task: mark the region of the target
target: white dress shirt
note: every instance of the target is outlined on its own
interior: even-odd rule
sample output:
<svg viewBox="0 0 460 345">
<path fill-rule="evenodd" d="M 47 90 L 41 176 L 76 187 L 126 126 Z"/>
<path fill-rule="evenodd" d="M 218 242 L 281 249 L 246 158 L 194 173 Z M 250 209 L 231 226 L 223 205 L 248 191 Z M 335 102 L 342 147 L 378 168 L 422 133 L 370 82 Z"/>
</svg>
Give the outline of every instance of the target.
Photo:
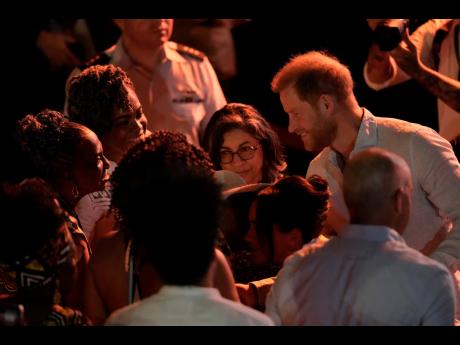
<svg viewBox="0 0 460 345">
<path fill-rule="evenodd" d="M 375 117 L 365 108 L 364 113 L 355 144 L 350 156 L 369 147 L 381 147 L 397 154 L 404 158 L 410 169 L 413 183 L 412 200 L 412 209 L 408 225 L 403 235 L 408 246 L 418 250 L 422 249 L 436 234 L 441 228 L 446 227 L 446 219 L 450 220 L 453 226 L 447 237 L 430 257 L 444 264 L 453 272 L 459 270 L 460 266 L 460 165 L 453 152 L 449 143 L 438 134 L 430 128 L 396 119 Z M 349 220 L 349 214 L 342 193 L 343 175 L 338 163 L 336 152 L 327 146 L 311 163 L 307 172 L 307 177 L 313 174 L 318 174 L 328 181 L 332 194 L 332 207 L 336 213 L 345 219 Z"/>
<path fill-rule="evenodd" d="M 273 325 L 273 321 L 264 314 L 236 302 L 223 298 L 216 288 L 206 288 L 194 286 L 171 286 L 166 285 L 157 293 L 140 301 L 116 311 L 108 319 L 105 325 L 134 326 L 153 326 L 157 325 L 168 326 L 174 325 L 181 326 L 269 326 Z"/>
<path fill-rule="evenodd" d="M 408 247 L 400 235 L 392 229 L 382 226 L 348 225 L 339 236 L 323 244 L 308 244 L 288 258 L 278 276 L 267 298 L 266 313 L 279 325 L 453 325 L 455 312 L 455 293 L 451 275 L 444 266 Z"/>
</svg>

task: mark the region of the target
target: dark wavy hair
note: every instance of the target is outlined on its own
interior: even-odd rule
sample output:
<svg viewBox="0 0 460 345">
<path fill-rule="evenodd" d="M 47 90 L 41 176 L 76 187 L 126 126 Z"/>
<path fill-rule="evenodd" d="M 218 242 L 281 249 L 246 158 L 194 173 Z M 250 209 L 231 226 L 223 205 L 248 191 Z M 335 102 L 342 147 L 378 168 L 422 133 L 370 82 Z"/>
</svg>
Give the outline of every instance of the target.
<svg viewBox="0 0 460 345">
<path fill-rule="evenodd" d="M 213 175 L 212 164 L 206 152 L 188 142 L 185 136 L 181 133 L 165 131 L 157 131 L 130 149 L 112 175 L 113 194 L 112 199 L 112 208 L 120 228 L 124 232 L 125 240 L 131 240 L 133 250 L 136 256 L 150 261 L 164 282 L 175 285 L 197 284 L 206 273 L 213 258 L 221 207 L 221 190 Z"/>
<path fill-rule="evenodd" d="M 249 105 L 237 103 L 230 103 L 214 113 L 205 131 L 203 139 L 203 146 L 210 155 L 212 161 L 217 170 L 222 169 L 220 162 L 220 150 L 222 146 L 225 134 L 231 130 L 238 129 L 245 131 L 259 141 L 262 147 L 264 155 L 264 160 L 262 170 L 262 180 L 259 182 L 271 183 L 282 177 L 282 173 L 286 167 L 286 164 L 279 139 L 275 131 L 271 128 L 269 124 L 255 108 Z"/>
<path fill-rule="evenodd" d="M 46 242 L 55 237 L 58 230 L 65 222 L 64 213 L 60 206 L 55 201 L 55 194 L 46 184 L 43 180 L 36 178 L 25 180 L 20 184 L 16 185 L 4 184 L 0 186 L 0 215 L 5 224 L 10 224 L 15 226 L 2 234 L 2 241 L 0 241 L 0 262 L 6 264 L 13 264 L 27 256 L 32 256 L 36 255 Z"/>
<path fill-rule="evenodd" d="M 71 120 L 85 125 L 92 130 L 101 138 L 111 130 L 113 126 L 113 114 L 116 108 L 124 110 L 133 110 L 128 98 L 128 93 L 125 86 L 134 87 L 132 82 L 127 75 L 125 71 L 120 68 L 110 65 L 96 65 L 87 68 L 70 80 L 68 92 L 68 115 Z"/>
<path fill-rule="evenodd" d="M 256 229 L 259 240 L 267 241 L 270 249 L 270 253 L 272 260 L 274 255 L 273 233 L 272 229 L 274 224 L 278 225 L 281 232 L 289 232 L 295 228 L 299 228 L 302 234 L 303 243 L 307 243 L 319 235 L 324 225 L 329 207 L 330 192 L 327 181 L 318 175 L 312 175 L 306 179 L 299 176 L 292 176 L 283 178 L 272 185 L 261 190 L 256 198 L 257 202 L 256 212 Z"/>
<path fill-rule="evenodd" d="M 29 155 L 38 172 L 39 176 L 49 181 L 54 181 L 62 175 L 63 171 L 71 168 L 76 157 L 76 152 L 83 139 L 93 134 L 91 130 L 84 126 L 67 120 L 60 112 L 47 109 L 35 115 L 28 115 L 19 121 L 18 133 L 18 137 L 22 147 Z"/>
</svg>

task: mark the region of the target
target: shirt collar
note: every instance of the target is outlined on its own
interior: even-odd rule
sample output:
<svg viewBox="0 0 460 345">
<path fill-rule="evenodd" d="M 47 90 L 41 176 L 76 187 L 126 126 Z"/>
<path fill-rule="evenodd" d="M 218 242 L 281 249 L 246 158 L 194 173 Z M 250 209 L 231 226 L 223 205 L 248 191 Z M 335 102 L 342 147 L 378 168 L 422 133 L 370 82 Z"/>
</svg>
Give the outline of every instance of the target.
<svg viewBox="0 0 460 345">
<path fill-rule="evenodd" d="M 190 285 L 184 286 L 169 285 L 165 285 L 158 291 L 157 295 L 168 296 L 198 296 L 215 297 L 219 297 L 220 295 L 219 291 L 215 288 L 205 287 L 194 286 Z"/>
<path fill-rule="evenodd" d="M 377 133 L 377 124 L 376 119 L 366 108 L 362 108 L 363 110 L 363 114 L 360 126 L 358 132 L 354 147 L 350 154 L 350 158 L 356 153 L 370 147 L 373 147 L 377 145 L 378 136 Z M 337 167 L 341 166 L 337 152 L 330 147 L 325 148 L 328 159 L 328 161 Z"/>
<path fill-rule="evenodd" d="M 112 57 L 112 62 L 114 65 L 127 66 L 135 65 L 135 63 L 131 60 L 129 56 L 125 50 L 122 43 L 121 38 L 117 41 Z M 168 41 L 161 48 L 161 53 L 165 60 L 183 63 L 187 60 L 179 54 L 176 49 L 177 43 Z"/>
<path fill-rule="evenodd" d="M 359 239 L 372 242 L 398 242 L 405 243 L 404 239 L 393 229 L 389 227 L 381 225 L 367 225 L 349 224 L 342 230 L 339 236 L 342 238 L 351 239 Z"/>
<path fill-rule="evenodd" d="M 377 124 L 376 119 L 367 109 L 363 108 L 363 115 L 361 123 L 358 132 L 354 148 L 350 154 L 350 159 L 354 153 L 361 151 L 367 148 L 376 146 L 378 137 L 377 130 Z"/>
</svg>

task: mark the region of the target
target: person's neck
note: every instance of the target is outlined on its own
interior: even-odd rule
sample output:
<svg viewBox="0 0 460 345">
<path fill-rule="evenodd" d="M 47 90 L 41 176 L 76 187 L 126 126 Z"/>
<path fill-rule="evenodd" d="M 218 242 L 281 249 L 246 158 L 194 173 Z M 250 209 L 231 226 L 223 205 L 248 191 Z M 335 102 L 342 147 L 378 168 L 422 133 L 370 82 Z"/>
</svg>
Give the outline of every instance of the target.
<svg viewBox="0 0 460 345">
<path fill-rule="evenodd" d="M 108 144 L 103 142 L 102 144 L 104 149 L 104 155 L 109 161 L 114 162 L 117 164 L 120 162 L 123 157 L 125 153 L 122 149 L 121 151 L 117 146 Z"/>
<path fill-rule="evenodd" d="M 196 284 L 197 287 L 201 287 L 208 288 L 213 287 L 213 282 L 212 275 L 209 273 L 208 272 L 198 284 Z"/>
<path fill-rule="evenodd" d="M 400 223 L 393 215 L 388 213 L 383 210 L 382 214 L 377 215 L 373 216 L 368 214 L 364 217 L 352 216 L 350 220 L 350 224 L 369 226 L 380 226 L 390 228 L 401 234 L 401 230 Z"/>
<path fill-rule="evenodd" d="M 339 107 L 337 112 L 340 117 L 338 120 L 337 137 L 331 145 L 331 148 L 342 156 L 343 160 L 347 162 L 350 154 L 353 150 L 355 145 L 359 130 L 364 113 L 364 109 L 359 106 L 355 100 L 353 101 L 349 100 Z"/>
<path fill-rule="evenodd" d="M 62 183 L 55 183 L 57 184 L 52 184 L 52 185 L 54 189 L 57 193 L 61 202 L 61 207 L 64 209 L 69 212 L 73 212 L 75 207 L 77 204 L 79 200 L 79 198 L 75 198 L 72 193 L 72 190 L 70 185 Z"/>
<path fill-rule="evenodd" d="M 144 69 L 152 74 L 156 67 L 160 62 L 161 55 L 160 55 L 162 44 L 154 48 L 146 46 L 142 46 L 132 41 L 128 36 L 122 36 L 122 44 L 125 51 L 130 58 L 135 64 L 140 66 Z"/>
</svg>

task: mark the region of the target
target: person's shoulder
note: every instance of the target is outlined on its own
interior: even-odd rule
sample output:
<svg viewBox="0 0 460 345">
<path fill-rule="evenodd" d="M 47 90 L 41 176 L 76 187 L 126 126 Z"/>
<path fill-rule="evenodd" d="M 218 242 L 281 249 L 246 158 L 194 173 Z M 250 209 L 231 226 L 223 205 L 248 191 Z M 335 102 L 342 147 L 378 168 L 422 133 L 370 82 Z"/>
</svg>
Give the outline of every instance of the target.
<svg viewBox="0 0 460 345">
<path fill-rule="evenodd" d="M 304 245 L 301 249 L 295 252 L 286 258 L 283 264 L 283 273 L 288 272 L 291 274 L 301 267 L 305 261 L 310 259 L 310 258 L 318 253 L 323 251 L 325 246 L 329 243 L 329 240 L 318 239 Z"/>
<path fill-rule="evenodd" d="M 325 147 L 321 152 L 317 154 L 315 158 L 313 158 L 309 165 L 306 177 L 308 177 L 314 174 L 320 175 L 320 176 L 324 177 L 324 169 L 327 164 L 328 159 L 331 151 L 330 147 Z"/>
<path fill-rule="evenodd" d="M 203 62 L 207 58 L 205 53 L 202 52 L 194 48 L 178 43 L 172 41 L 168 41 L 167 44 L 169 48 L 174 50 L 178 52 L 182 57 L 200 62 Z"/>
<path fill-rule="evenodd" d="M 90 265 L 95 269 L 96 273 L 105 276 L 108 274 L 118 274 L 125 271 L 122 269 L 108 269 L 113 266 L 114 262 L 120 265 L 124 265 L 126 248 L 122 231 L 114 231 L 105 235 L 94 243 L 93 254 L 90 261 Z"/>
<path fill-rule="evenodd" d="M 89 320 L 81 311 L 55 304 L 52 306 L 51 311 L 47 318 L 46 318 L 43 325 L 50 326 L 74 326 L 81 325 L 79 326 L 87 325 L 91 325 Z"/>
<path fill-rule="evenodd" d="M 433 131 L 433 130 L 425 126 L 415 123 L 395 118 L 386 117 L 382 117 L 376 116 L 375 118 L 379 131 L 389 131 L 398 135 L 399 136 L 406 134 L 410 135 L 415 134 L 421 131 Z"/>
<path fill-rule="evenodd" d="M 222 320 L 222 322 L 227 323 L 238 325 L 270 326 L 274 324 L 272 320 L 266 315 L 261 312 L 244 305 L 240 303 L 223 298 L 219 298 L 218 302 L 216 301 L 220 307 L 219 308 L 224 308 L 220 314 L 223 318 L 228 320 Z"/>
<path fill-rule="evenodd" d="M 433 276 L 445 275 L 449 275 L 447 268 L 442 264 L 421 253 L 417 250 L 411 248 L 404 243 L 398 242 L 392 242 L 392 244 L 383 254 L 387 257 L 387 261 L 396 263 L 398 264 L 393 265 L 397 272 L 400 272 L 405 275 L 409 272 L 417 277 L 418 280 L 424 279 L 428 282 L 433 280 Z"/>
<path fill-rule="evenodd" d="M 102 253 L 107 254 L 111 254 L 115 251 L 116 252 L 125 249 L 125 244 L 123 234 L 121 231 L 111 231 L 99 239 L 95 244 L 95 250 L 102 254 Z M 120 253 L 115 253 L 118 254 Z"/>
<path fill-rule="evenodd" d="M 78 68 L 82 71 L 87 68 L 92 66 L 99 65 L 105 65 L 109 64 L 111 60 L 116 46 L 115 45 L 95 55 L 87 60 L 82 64 Z"/>
<path fill-rule="evenodd" d="M 400 143 L 406 143 L 413 146 L 415 148 L 417 148 L 416 152 L 422 152 L 419 150 L 421 146 L 428 147 L 443 147 L 448 150 L 450 144 L 432 128 L 415 123 L 393 118 L 377 117 L 376 118 L 379 133 L 382 138 L 386 138 L 386 140 L 392 140 L 397 137 L 397 141 Z"/>
<path fill-rule="evenodd" d="M 120 308 L 112 312 L 107 319 L 104 325 L 109 326 L 119 326 L 136 325 L 140 325 L 139 317 L 141 312 L 140 311 L 140 306 L 142 301 L 137 301 L 137 302 Z"/>
</svg>

